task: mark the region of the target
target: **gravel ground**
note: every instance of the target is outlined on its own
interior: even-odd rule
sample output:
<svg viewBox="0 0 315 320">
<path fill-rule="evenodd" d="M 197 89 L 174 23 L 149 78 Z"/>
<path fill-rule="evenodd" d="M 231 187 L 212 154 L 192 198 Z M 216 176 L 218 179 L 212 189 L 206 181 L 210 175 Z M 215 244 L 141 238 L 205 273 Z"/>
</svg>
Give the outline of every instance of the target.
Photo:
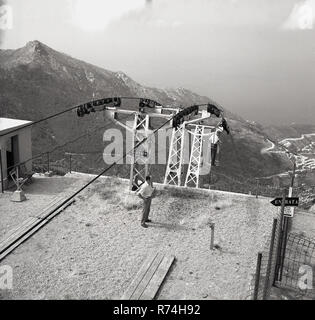
<svg viewBox="0 0 315 320">
<path fill-rule="evenodd" d="M 243 299 L 247 298 L 250 276 L 255 270 L 257 252 L 263 249 L 271 232 L 272 220 L 276 212 L 276 208 L 269 204 L 270 199 L 265 199 L 214 191 L 192 192 L 182 189 L 160 190 L 157 197 L 152 203 L 151 217 L 153 221 L 148 229 L 140 228 L 141 208 L 141 200 L 128 192 L 128 182 L 113 178 L 101 178 L 76 198 L 76 203 L 63 212 L 1 262 L 1 265 L 9 265 L 13 267 L 13 290 L 0 292 L 0 298 L 5 299 L 119 299 L 149 253 L 159 251 L 175 255 L 176 261 L 158 296 L 159 299 Z M 90 179 L 88 175 L 73 174 L 69 177 L 60 178 L 61 187 L 55 187 L 56 191 L 68 192 L 77 189 Z M 210 251 L 210 231 L 209 222 L 215 223 L 215 238 L 216 250 Z M 46 186 L 53 195 L 52 178 L 46 178 Z M 42 182 L 41 189 L 43 193 L 49 193 Z"/>
<path fill-rule="evenodd" d="M 48 179 L 43 175 L 34 175 L 32 184 L 28 185 L 24 185 L 23 189 L 26 195 L 27 200 L 20 203 L 10 201 L 13 192 L 5 192 L 4 194 L 0 194 L 0 240 L 7 237 L 8 233 L 14 229 L 31 216 L 37 215 L 57 196 L 61 196 L 64 191 L 74 180 L 70 178 L 54 177 Z"/>
</svg>

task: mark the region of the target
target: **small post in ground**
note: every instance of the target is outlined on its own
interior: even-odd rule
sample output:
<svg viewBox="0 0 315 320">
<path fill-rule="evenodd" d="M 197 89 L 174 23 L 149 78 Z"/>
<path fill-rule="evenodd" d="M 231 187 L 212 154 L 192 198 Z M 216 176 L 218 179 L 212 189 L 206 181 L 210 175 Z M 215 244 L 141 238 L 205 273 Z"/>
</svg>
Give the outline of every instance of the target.
<svg viewBox="0 0 315 320">
<path fill-rule="evenodd" d="M 260 251 L 258 254 L 256 268 L 255 280 L 255 284 L 254 291 L 253 300 L 258 300 L 259 287 L 260 281 L 261 268 L 262 254 Z"/>
<path fill-rule="evenodd" d="M 44 173 L 45 176 L 50 177 L 54 174 L 50 171 L 50 153 L 48 152 L 46 153 L 47 157 L 47 171 L 45 172 Z M 44 166 L 43 164 L 44 172 L 45 170 Z"/>
<path fill-rule="evenodd" d="M 278 220 L 276 219 L 273 220 L 273 225 L 271 238 L 269 251 L 268 262 L 267 266 L 266 275 L 263 293 L 263 300 L 265 300 L 268 298 L 271 285 L 270 280 L 270 276 L 272 272 L 271 268 L 274 251 L 274 246 L 276 231 Z M 274 282 L 272 278 L 272 283 Z"/>
<path fill-rule="evenodd" d="M 50 156 L 48 151 L 47 153 L 47 171 L 49 174 L 50 170 Z"/>
<path fill-rule="evenodd" d="M 211 234 L 211 238 L 210 249 L 213 250 L 214 250 L 214 234 L 215 224 L 213 223 L 210 224 Z"/>
<path fill-rule="evenodd" d="M 256 200 L 258 197 L 258 185 L 259 181 L 257 177 L 256 179 Z"/>
</svg>

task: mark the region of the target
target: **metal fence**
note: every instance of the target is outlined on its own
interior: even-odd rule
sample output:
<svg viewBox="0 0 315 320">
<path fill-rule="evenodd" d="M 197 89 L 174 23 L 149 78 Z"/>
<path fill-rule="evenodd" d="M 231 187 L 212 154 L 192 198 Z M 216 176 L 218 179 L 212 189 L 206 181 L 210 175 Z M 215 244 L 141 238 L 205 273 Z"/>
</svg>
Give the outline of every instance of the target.
<svg viewBox="0 0 315 320">
<path fill-rule="evenodd" d="M 280 288 L 289 289 L 296 291 L 301 294 L 315 299 L 315 291 L 314 287 L 315 283 L 315 240 L 296 233 L 290 233 L 287 238 L 286 247 L 281 257 L 282 261 L 281 269 L 276 280 L 275 285 Z"/>
<path fill-rule="evenodd" d="M 282 209 L 277 218 L 274 218 L 272 230 L 268 243 L 263 251 L 258 253 L 257 258 L 256 270 L 255 274 L 251 280 L 248 298 L 255 300 L 268 300 L 273 286 L 283 289 L 289 289 L 295 291 L 299 296 L 305 296 L 315 300 L 315 240 L 296 233 L 289 233 L 291 218 L 286 217 Z"/>
<path fill-rule="evenodd" d="M 63 147 L 62 148 L 36 155 L 31 159 L 11 167 L 7 168 L 7 172 L 3 172 L 3 180 L 10 180 L 10 172 L 18 167 L 20 175 L 23 175 L 25 165 L 30 162 L 32 163 L 32 171 L 38 173 L 52 172 L 53 174 L 62 175 L 72 171 L 95 174 L 109 165 L 104 162 L 104 157 L 103 150 L 93 151 L 82 153 L 71 152 L 72 144 L 70 143 L 67 148 Z M 271 181 L 266 181 L 256 178 L 232 177 L 222 173 L 216 172 L 212 172 L 209 177 L 205 175 L 202 179 L 205 183 L 200 187 L 208 189 L 256 195 L 256 197 L 261 196 L 271 197 L 278 196 L 284 188 L 267 183 Z M 166 168 L 166 164 L 150 164 L 150 172 L 155 182 L 163 183 Z M 130 164 L 119 164 L 108 173 L 109 175 L 126 176 L 130 169 Z"/>
<path fill-rule="evenodd" d="M 266 250 L 259 252 L 257 256 L 256 273 L 252 279 L 251 288 L 251 298 L 254 300 L 265 300 L 269 298 L 271 290 L 271 288 L 274 283 L 276 272 L 277 272 L 279 248 L 281 244 L 281 213 L 277 218 L 273 220 L 273 224 L 271 233 L 270 238 L 266 246 Z"/>
</svg>

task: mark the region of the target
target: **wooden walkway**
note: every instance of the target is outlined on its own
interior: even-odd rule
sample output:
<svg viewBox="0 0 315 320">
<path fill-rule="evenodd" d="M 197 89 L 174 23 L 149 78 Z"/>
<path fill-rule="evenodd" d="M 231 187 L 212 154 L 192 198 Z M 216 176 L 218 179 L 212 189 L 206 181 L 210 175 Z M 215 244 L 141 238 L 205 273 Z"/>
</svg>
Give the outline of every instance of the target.
<svg viewBox="0 0 315 320">
<path fill-rule="evenodd" d="M 165 255 L 161 253 L 155 253 L 147 258 L 127 289 L 121 299 L 124 300 L 153 300 L 175 260 L 174 256 Z"/>
<path fill-rule="evenodd" d="M 30 237 L 52 219 L 75 201 L 73 199 L 65 203 L 66 197 L 57 197 L 52 200 L 48 206 L 37 215 L 31 216 L 15 229 L 11 231 L 9 236 L 0 242 L 0 261 L 3 259 L 11 252 Z"/>
</svg>

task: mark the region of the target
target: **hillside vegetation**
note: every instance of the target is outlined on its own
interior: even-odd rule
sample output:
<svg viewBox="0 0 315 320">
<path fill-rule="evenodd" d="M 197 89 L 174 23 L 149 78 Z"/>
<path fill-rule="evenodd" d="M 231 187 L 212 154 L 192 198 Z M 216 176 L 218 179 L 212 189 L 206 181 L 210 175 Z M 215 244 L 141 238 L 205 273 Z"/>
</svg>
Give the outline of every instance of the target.
<svg viewBox="0 0 315 320">
<path fill-rule="evenodd" d="M 122 72 L 114 72 L 103 69 L 73 58 L 65 54 L 56 51 L 38 41 L 32 41 L 22 48 L 15 50 L 0 50 L 0 116 L 32 120 L 36 120 L 66 109 L 67 107 L 72 106 L 98 98 L 117 96 L 132 97 L 145 97 L 155 100 L 164 105 L 177 106 L 189 106 L 197 103 L 212 102 L 210 98 L 204 97 L 183 88 L 166 90 L 146 87 L 139 84 Z M 220 167 L 216 170 L 229 176 L 240 177 L 253 177 L 270 175 L 288 170 L 291 164 L 285 155 L 261 154 L 260 150 L 268 145 L 263 127 L 258 124 L 253 124 L 226 110 L 225 115 L 231 128 L 231 136 L 223 137 L 223 145 L 220 156 Z M 89 165 L 81 158 L 80 166 L 99 169 L 105 165 L 100 160 L 106 144 L 103 140 L 104 129 L 94 130 L 107 124 L 107 129 L 111 126 L 102 114 L 95 114 L 79 120 L 74 111 L 61 116 L 33 128 L 33 155 L 46 152 L 75 139 L 88 132 L 92 134 L 60 148 L 51 155 L 52 160 L 63 160 L 65 151 L 77 153 L 91 153 Z M 137 108 L 128 100 L 121 108 Z M 158 167 L 152 171 L 160 172 Z M 157 176 L 163 176 L 162 172 Z"/>
</svg>

